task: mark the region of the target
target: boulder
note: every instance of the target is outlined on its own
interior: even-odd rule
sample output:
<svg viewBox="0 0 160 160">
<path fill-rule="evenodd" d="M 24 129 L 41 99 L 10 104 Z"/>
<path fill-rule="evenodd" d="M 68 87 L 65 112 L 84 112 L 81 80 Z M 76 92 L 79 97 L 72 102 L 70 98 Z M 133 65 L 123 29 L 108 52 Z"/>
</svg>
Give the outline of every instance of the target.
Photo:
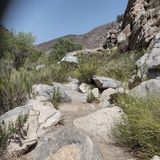
<svg viewBox="0 0 160 160">
<path fill-rule="evenodd" d="M 99 89 L 97 88 L 95 88 L 91 90 L 92 93 L 95 99 L 98 99 L 99 97 Z"/>
<path fill-rule="evenodd" d="M 50 160 L 54 157 L 58 158 L 58 160 L 61 160 L 64 156 L 62 153 L 66 155 L 65 160 L 69 158 L 71 150 L 72 150 L 72 156 L 75 155 L 76 159 L 78 155 L 79 159 L 77 160 L 102 160 L 102 159 L 101 155 L 97 149 L 94 145 L 89 136 L 85 133 L 84 132 L 74 128 L 62 128 L 55 132 L 50 132 L 40 139 L 40 141 L 35 149 L 28 155 L 28 159 L 41 160 Z M 80 154 L 79 152 L 80 150 Z"/>
<path fill-rule="evenodd" d="M 72 102 L 70 101 L 74 102 L 78 102 L 85 103 L 86 101 L 86 99 L 87 95 L 74 90 L 70 87 L 65 85 L 66 84 L 62 84 L 55 82 L 53 82 L 53 86 L 56 88 L 59 88 L 61 92 L 65 93 L 63 94 L 65 95 L 60 97 L 66 101 L 62 101 L 65 102 Z"/>
<path fill-rule="evenodd" d="M 119 87 L 121 83 L 121 82 L 118 81 L 107 77 L 95 76 L 94 75 L 93 79 L 96 85 L 99 89 L 103 89 L 114 88 L 114 89 Z"/>
<path fill-rule="evenodd" d="M 155 96 L 159 96 L 160 94 L 160 80 L 154 79 L 153 79 L 146 81 L 142 82 L 142 83 L 131 90 L 131 95 L 137 97 L 144 97 L 148 95 Z"/>
<path fill-rule="evenodd" d="M 78 58 L 76 56 L 69 54 L 66 55 L 66 56 L 62 58 L 61 63 L 65 63 L 74 64 L 78 64 Z"/>
<path fill-rule="evenodd" d="M 112 136 L 111 131 L 112 133 L 112 128 L 116 126 L 115 125 L 116 123 L 121 121 L 122 120 L 122 116 L 123 112 L 121 108 L 116 106 L 113 106 L 115 107 L 101 109 L 95 112 L 83 117 L 77 118 L 79 119 L 74 120 L 74 126 L 78 128 L 82 129 L 88 133 L 90 135 L 96 136 L 97 137 L 101 137 L 107 142 L 113 142 Z"/>
<path fill-rule="evenodd" d="M 160 157 L 155 155 L 151 160 L 160 160 Z"/>
<path fill-rule="evenodd" d="M 100 102 L 99 106 L 102 108 L 105 108 L 110 106 L 110 101 L 111 103 L 112 97 L 110 96 L 117 94 L 117 90 L 115 89 L 110 88 L 105 90 L 104 90 L 101 95 L 100 98 Z"/>
<path fill-rule="evenodd" d="M 7 112 L 1 116 L 0 117 L 0 123 L 5 122 L 6 127 L 7 126 L 12 122 L 14 123 L 20 115 L 27 115 L 28 117 L 23 129 L 26 133 L 22 137 L 19 135 L 17 135 L 15 139 L 13 137 L 12 139 L 10 143 L 9 142 L 8 151 L 10 153 L 14 153 L 23 154 L 27 152 L 30 147 L 34 146 L 38 142 L 38 138 L 43 134 L 45 134 L 48 130 L 49 128 L 54 126 L 61 120 L 61 116 L 62 116 L 60 112 L 56 110 L 52 104 L 48 102 L 42 102 L 35 100 L 30 100 L 27 105 L 23 106 L 17 107 L 14 109 Z M 19 139 L 19 141 L 16 140 Z"/>
<path fill-rule="evenodd" d="M 87 93 L 90 89 L 89 85 L 85 84 L 87 83 L 83 83 L 79 86 L 79 90 L 83 93 Z"/>
<path fill-rule="evenodd" d="M 32 93 L 33 97 L 37 98 L 36 97 L 38 96 L 39 98 L 39 96 L 43 99 L 50 100 L 48 99 L 52 99 L 52 97 L 55 92 L 60 92 L 58 93 L 59 95 L 62 103 L 63 102 L 69 103 L 71 102 L 71 98 L 67 95 L 64 89 L 59 86 L 61 85 L 56 85 L 59 83 L 52 83 L 55 85 L 51 86 L 42 84 L 37 84 L 32 86 Z M 46 97 L 44 98 L 41 97 Z"/>
<path fill-rule="evenodd" d="M 68 83 L 65 83 L 64 86 L 69 87 L 73 90 L 78 91 L 79 89 L 79 80 L 69 77 L 68 79 Z"/>
</svg>

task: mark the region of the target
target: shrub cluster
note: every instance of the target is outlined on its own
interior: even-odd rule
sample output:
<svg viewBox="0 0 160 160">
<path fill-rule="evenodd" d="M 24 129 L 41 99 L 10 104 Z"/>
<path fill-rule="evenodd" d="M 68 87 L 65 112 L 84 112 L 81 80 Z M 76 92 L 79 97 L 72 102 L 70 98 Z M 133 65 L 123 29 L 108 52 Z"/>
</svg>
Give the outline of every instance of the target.
<svg viewBox="0 0 160 160">
<path fill-rule="evenodd" d="M 143 99 L 139 99 L 135 98 L 125 95 L 122 95 L 117 97 L 117 101 L 118 105 L 122 108 L 126 116 L 124 116 L 124 122 L 122 123 L 117 124 L 116 130 L 115 128 L 114 130 L 114 134 L 116 139 L 119 144 L 129 147 L 142 159 L 149 159 L 155 155 L 160 155 L 160 104 L 160 99 L 157 99 L 153 97 Z"/>
</svg>

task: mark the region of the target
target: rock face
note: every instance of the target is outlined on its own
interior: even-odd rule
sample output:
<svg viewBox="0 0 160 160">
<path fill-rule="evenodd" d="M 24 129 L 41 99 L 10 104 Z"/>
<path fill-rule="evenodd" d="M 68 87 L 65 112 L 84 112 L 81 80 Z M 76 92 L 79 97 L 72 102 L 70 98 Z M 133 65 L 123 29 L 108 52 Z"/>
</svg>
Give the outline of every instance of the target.
<svg viewBox="0 0 160 160">
<path fill-rule="evenodd" d="M 94 76 L 93 79 L 98 88 L 101 89 L 116 88 L 118 88 L 120 86 L 120 82 L 116 80 L 106 77 Z"/>
<path fill-rule="evenodd" d="M 155 42 L 155 43 L 152 49 L 145 54 L 137 61 L 136 66 L 137 69 L 140 73 L 141 78 L 143 79 L 144 77 L 153 78 L 159 78 L 160 76 L 160 31 L 156 36 L 154 40 Z"/>
<path fill-rule="evenodd" d="M 130 50 L 134 50 L 142 48 L 147 48 L 150 44 L 152 40 L 158 32 L 160 28 L 159 23 L 160 10 L 158 6 L 155 6 L 158 8 L 151 8 L 150 4 L 145 0 L 129 0 L 128 3 L 128 5 L 124 15 L 124 18 L 122 26 L 122 30 L 126 28 L 126 26 L 130 25 L 131 33 L 130 35 L 126 35 L 129 39 L 128 49 Z"/>
<path fill-rule="evenodd" d="M 48 160 L 53 159 L 51 158 L 55 156 L 59 156 L 58 158 L 59 160 L 61 159 L 63 155 L 60 155 L 59 152 L 64 153 L 65 150 L 68 150 L 69 145 L 72 146 L 72 150 L 74 150 L 77 154 L 75 155 L 78 155 L 78 151 L 80 150 L 80 159 L 74 159 L 77 160 L 102 160 L 102 159 L 101 155 L 93 144 L 91 140 L 88 135 L 81 131 L 73 128 L 65 128 L 61 129 L 55 133 L 51 132 L 47 134 L 43 137 L 41 138 L 39 143 L 35 149 L 29 155 L 30 158 L 34 160 L 43 160 L 47 159 Z M 66 156 L 68 153 L 65 152 Z M 57 152 L 58 150 L 58 154 Z"/>
<path fill-rule="evenodd" d="M 74 121 L 74 126 L 78 128 L 82 129 L 91 135 L 101 137 L 103 137 L 106 142 L 112 142 L 113 140 L 112 141 L 111 131 L 112 129 L 115 125 L 115 123 L 121 121 L 121 117 L 123 113 L 122 109 L 116 106 L 113 106 L 115 107 L 101 109 L 95 112 L 83 117 L 79 118 L 75 120 Z"/>
<path fill-rule="evenodd" d="M 159 96 L 160 94 L 160 80 L 153 79 L 146 81 L 142 82 L 142 83 L 131 90 L 131 95 L 138 97 L 144 97 L 148 95 L 157 96 Z"/>
<path fill-rule="evenodd" d="M 54 126 L 61 120 L 61 116 L 62 116 L 60 112 L 56 110 L 52 104 L 48 102 L 42 102 L 35 100 L 30 100 L 27 105 L 19 107 L 16 108 L 7 112 L 1 116 L 0 117 L 0 122 L 4 121 L 6 125 L 6 126 L 11 122 L 15 122 L 19 115 L 28 115 L 28 118 L 26 124 L 25 122 L 24 130 L 28 133 L 22 138 L 20 138 L 20 142 L 14 141 L 12 141 L 9 145 L 8 149 L 10 153 L 17 152 L 21 154 L 26 153 L 29 148 L 38 142 L 38 138 L 43 134 L 45 134 L 48 130 L 49 128 Z"/>
<path fill-rule="evenodd" d="M 132 74 L 129 81 L 129 86 L 132 86 L 129 88 L 132 88 L 136 86 L 146 79 L 159 79 L 160 77 L 160 31 L 155 37 L 153 41 L 154 41 L 154 45 L 153 45 L 152 49 L 151 49 L 147 52 L 136 62 L 135 69 Z"/>
</svg>

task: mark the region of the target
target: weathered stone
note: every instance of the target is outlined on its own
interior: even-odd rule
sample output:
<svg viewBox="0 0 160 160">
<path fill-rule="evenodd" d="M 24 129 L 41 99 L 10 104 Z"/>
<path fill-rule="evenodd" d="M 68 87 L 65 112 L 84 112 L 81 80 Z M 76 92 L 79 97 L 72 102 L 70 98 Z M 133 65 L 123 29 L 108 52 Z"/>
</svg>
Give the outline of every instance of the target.
<svg viewBox="0 0 160 160">
<path fill-rule="evenodd" d="M 152 79 L 151 80 L 145 81 L 143 82 L 139 85 L 131 90 L 131 95 L 135 96 L 136 97 L 144 97 L 148 95 L 155 96 L 159 96 L 160 94 L 160 80 Z"/>
<path fill-rule="evenodd" d="M 83 117 L 79 118 L 75 120 L 74 121 L 74 126 L 81 129 L 85 130 L 88 134 L 99 137 L 103 137 L 106 142 L 111 142 L 113 141 L 111 132 L 113 127 L 114 127 L 116 122 L 120 122 L 122 118 L 121 117 L 123 113 L 122 109 L 116 106 L 113 106 L 115 107 L 101 109 L 95 112 Z"/>
<path fill-rule="evenodd" d="M 74 64 L 78 64 L 78 58 L 77 57 L 70 54 L 67 54 L 66 56 L 62 58 L 61 63 L 65 63 Z"/>
<path fill-rule="evenodd" d="M 38 141 L 39 136 L 46 133 L 47 132 L 49 128 L 54 126 L 61 120 L 61 116 L 62 116 L 60 112 L 54 109 L 54 107 L 51 103 L 47 102 L 41 102 L 37 100 L 30 100 L 27 105 L 19 107 L 17 107 L 14 109 L 7 112 L 1 116 L 0 117 L 0 122 L 2 122 L 4 121 L 6 126 L 8 126 L 11 122 L 15 123 L 15 122 L 20 115 L 28 115 L 27 121 L 24 125 L 23 131 L 24 130 L 26 133 L 27 134 L 23 135 L 23 139 L 21 136 L 17 135 L 18 136 L 14 139 L 13 137 L 12 140 L 9 144 L 8 148 L 8 152 L 11 154 L 14 153 L 23 154 L 28 151 L 28 149 L 37 143 Z M 17 139 L 18 137 L 19 141 L 17 141 Z"/>
<path fill-rule="evenodd" d="M 49 155 L 53 155 L 58 153 L 56 152 L 65 148 L 69 146 L 67 145 L 75 145 L 79 147 L 80 149 L 80 160 L 102 160 L 101 154 L 98 151 L 87 134 L 81 131 L 74 128 L 62 128 L 64 129 L 59 129 L 59 130 L 55 132 L 51 132 L 47 133 L 44 137 L 41 137 L 40 141 L 37 146 L 28 156 L 30 158 L 36 160 L 42 160 L 47 159 Z M 51 156 L 50 158 L 52 158 Z"/>
<path fill-rule="evenodd" d="M 82 83 L 79 87 L 79 89 L 82 93 L 86 93 L 89 89 L 88 90 L 88 85 L 86 83 Z"/>
<path fill-rule="evenodd" d="M 155 155 L 151 160 L 160 160 L 160 157 Z"/>
<path fill-rule="evenodd" d="M 121 82 L 118 81 L 107 77 L 94 76 L 93 79 L 98 88 L 101 89 L 116 88 L 118 88 L 120 86 Z"/>
<path fill-rule="evenodd" d="M 99 89 L 97 88 L 95 88 L 91 90 L 92 94 L 93 94 L 94 98 L 98 99 L 99 97 Z"/>
</svg>

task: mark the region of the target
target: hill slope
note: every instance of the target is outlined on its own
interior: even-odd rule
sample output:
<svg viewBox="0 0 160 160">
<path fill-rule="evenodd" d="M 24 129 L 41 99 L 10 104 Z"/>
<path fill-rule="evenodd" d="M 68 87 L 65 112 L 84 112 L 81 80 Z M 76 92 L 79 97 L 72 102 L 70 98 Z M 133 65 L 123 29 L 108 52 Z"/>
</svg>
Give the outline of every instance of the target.
<svg viewBox="0 0 160 160">
<path fill-rule="evenodd" d="M 119 25 L 118 24 L 117 22 L 111 22 L 113 23 L 106 24 L 98 27 L 89 32 L 82 35 L 68 35 L 63 37 L 65 37 L 73 39 L 73 41 L 74 41 L 83 45 L 84 48 L 88 48 L 91 49 L 101 47 L 105 41 L 107 36 L 107 34 L 109 31 L 113 31 L 117 30 Z M 46 42 L 39 44 L 38 47 L 39 49 L 45 51 L 49 51 L 56 42 L 57 42 L 58 38 L 47 42 Z"/>
</svg>

